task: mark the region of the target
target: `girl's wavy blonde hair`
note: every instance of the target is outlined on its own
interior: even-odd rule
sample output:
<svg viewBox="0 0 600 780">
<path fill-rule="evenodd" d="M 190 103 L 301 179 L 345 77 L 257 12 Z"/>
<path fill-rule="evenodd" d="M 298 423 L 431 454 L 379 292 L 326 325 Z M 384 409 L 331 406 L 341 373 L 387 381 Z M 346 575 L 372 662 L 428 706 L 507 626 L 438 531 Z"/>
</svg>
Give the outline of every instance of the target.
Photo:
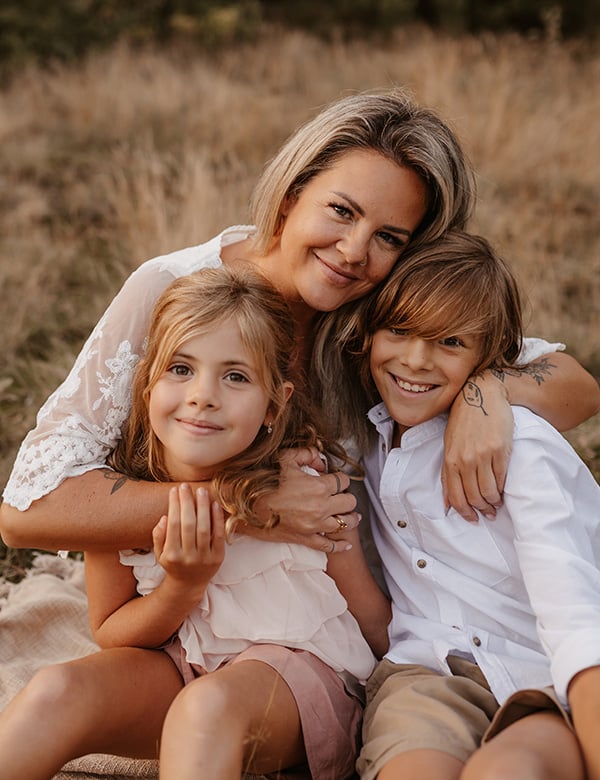
<svg viewBox="0 0 600 780">
<path fill-rule="evenodd" d="M 165 464 L 163 446 L 154 433 L 149 421 L 148 404 L 152 389 L 184 342 L 233 320 L 238 326 L 242 341 L 256 367 L 260 382 L 269 399 L 269 409 L 272 416 L 271 433 L 262 425 L 250 447 L 224 464 L 213 480 L 215 495 L 229 515 L 226 527 L 229 535 L 240 521 L 257 526 L 263 526 L 254 510 L 256 500 L 278 486 L 280 473 L 279 454 L 286 447 L 316 446 L 345 460 L 342 450 L 318 436 L 316 414 L 305 399 L 304 393 L 297 389 L 287 401 L 284 383 L 292 381 L 297 354 L 294 321 L 290 310 L 283 298 L 263 276 L 245 265 L 207 269 L 176 279 L 162 294 L 154 307 L 144 355 L 136 368 L 132 388 L 132 408 L 121 439 L 109 458 L 109 465 L 132 478 L 156 481 L 177 481 L 177 475 L 168 474 Z M 273 517 L 270 526 L 278 520 Z"/>
<path fill-rule="evenodd" d="M 429 339 L 471 335 L 480 338 L 480 355 L 474 374 L 488 368 L 503 369 L 513 365 L 521 350 L 523 334 L 522 302 L 517 283 L 508 265 L 482 237 L 459 231 L 449 231 L 444 237 L 432 243 L 408 248 L 382 287 L 353 305 L 343 307 L 323 318 L 312 357 L 324 379 L 319 389 L 323 407 L 331 411 L 329 433 L 333 436 L 355 437 L 363 448 L 369 446 L 371 429 L 366 416 L 369 408 L 380 401 L 370 370 L 369 359 L 373 336 L 379 330 L 395 328 Z"/>
</svg>

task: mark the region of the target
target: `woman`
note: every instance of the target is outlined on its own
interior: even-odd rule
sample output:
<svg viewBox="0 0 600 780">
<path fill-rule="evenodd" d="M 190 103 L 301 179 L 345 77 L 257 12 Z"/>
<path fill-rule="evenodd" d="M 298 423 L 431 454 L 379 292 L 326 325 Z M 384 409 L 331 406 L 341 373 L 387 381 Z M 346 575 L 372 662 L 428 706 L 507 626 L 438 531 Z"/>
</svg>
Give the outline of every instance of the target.
<svg viewBox="0 0 600 780">
<path fill-rule="evenodd" d="M 37 427 L 24 440 L 4 495 L 0 527 L 6 545 L 55 549 L 133 548 L 147 546 L 157 517 L 166 512 L 169 485 L 130 481 L 101 466 L 118 438 L 129 410 L 131 375 L 142 351 L 152 305 L 174 277 L 239 260 L 256 265 L 284 295 L 292 309 L 297 328 L 299 356 L 298 374 L 308 371 L 317 316 L 361 297 L 387 276 L 407 245 L 436 238 L 449 228 L 464 228 L 476 202 L 473 176 L 453 132 L 433 112 L 415 105 L 402 91 L 356 95 L 338 100 L 299 129 L 267 166 L 255 190 L 250 210 L 256 227 L 232 227 L 209 242 L 148 261 L 132 274 L 89 338 L 70 375 L 39 412 Z M 500 381 L 489 373 L 477 380 L 488 413 L 483 422 L 461 397 L 453 408 L 446 441 L 445 489 L 448 501 L 467 519 L 476 519 L 472 506 L 491 514 L 499 503 L 510 449 L 512 422 L 508 401 L 531 408 L 561 430 L 575 426 L 600 408 L 600 392 L 594 379 L 568 356 L 555 353 L 543 360 L 543 372 L 529 369 Z M 354 497 L 345 492 L 350 480 L 343 474 L 326 475 L 318 479 L 300 471 L 308 455 L 301 451 L 288 455 L 279 489 L 261 502 L 262 514 L 279 519 L 277 526 L 262 534 L 270 540 L 300 542 L 325 551 L 343 550 L 345 545 L 322 537 L 340 528 L 339 514 L 348 526 L 358 522 Z"/>
</svg>

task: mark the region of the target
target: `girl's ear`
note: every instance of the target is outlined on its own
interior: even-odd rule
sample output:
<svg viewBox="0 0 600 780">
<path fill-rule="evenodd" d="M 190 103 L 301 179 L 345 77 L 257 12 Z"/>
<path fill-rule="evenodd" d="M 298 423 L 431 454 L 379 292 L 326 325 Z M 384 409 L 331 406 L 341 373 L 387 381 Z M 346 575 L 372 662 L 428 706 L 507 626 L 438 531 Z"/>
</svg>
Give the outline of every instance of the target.
<svg viewBox="0 0 600 780">
<path fill-rule="evenodd" d="M 287 381 L 282 384 L 281 390 L 282 394 L 282 401 L 280 411 L 284 408 L 292 395 L 294 390 L 294 386 L 292 382 Z M 268 428 L 273 423 L 273 419 L 277 416 L 273 408 L 269 405 L 264 421 L 264 425 Z"/>
</svg>

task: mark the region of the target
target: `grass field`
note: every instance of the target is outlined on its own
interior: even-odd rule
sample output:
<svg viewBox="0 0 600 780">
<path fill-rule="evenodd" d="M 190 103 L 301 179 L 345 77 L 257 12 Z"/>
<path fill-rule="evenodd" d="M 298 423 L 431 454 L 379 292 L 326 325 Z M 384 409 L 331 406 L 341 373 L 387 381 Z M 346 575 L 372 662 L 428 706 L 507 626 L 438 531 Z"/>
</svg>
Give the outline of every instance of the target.
<svg viewBox="0 0 600 780">
<path fill-rule="evenodd" d="M 226 225 L 247 222 L 247 199 L 261 167 L 295 126 L 329 100 L 350 91 L 404 84 L 422 102 L 436 108 L 456 129 L 478 173 L 480 204 L 472 227 L 494 241 L 513 265 L 529 300 L 528 333 L 566 342 L 569 351 L 600 377 L 600 232 L 597 220 L 600 200 L 600 53 L 575 42 L 515 37 L 443 37 L 420 28 L 398 30 L 387 43 L 325 43 L 301 33 L 267 33 L 254 44 L 208 56 L 183 44 L 168 51 L 135 50 L 123 44 L 106 53 L 93 55 L 78 67 L 25 70 L 0 92 L 0 319 L 4 359 L 0 375 L 0 487 L 4 485 L 21 438 L 33 424 L 37 408 L 66 373 L 91 327 L 130 271 L 150 256 L 205 240 Z M 600 473 L 600 415 L 566 435 L 599 477 Z"/>
</svg>

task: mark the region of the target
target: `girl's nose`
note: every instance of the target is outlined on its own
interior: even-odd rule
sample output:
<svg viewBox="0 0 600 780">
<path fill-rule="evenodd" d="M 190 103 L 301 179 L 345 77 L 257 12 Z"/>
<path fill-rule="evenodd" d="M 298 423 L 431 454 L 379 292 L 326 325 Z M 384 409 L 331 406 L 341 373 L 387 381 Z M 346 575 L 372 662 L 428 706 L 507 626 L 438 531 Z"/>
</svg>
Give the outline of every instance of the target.
<svg viewBox="0 0 600 780">
<path fill-rule="evenodd" d="M 203 408 L 215 408 L 219 406 L 217 382 L 210 377 L 199 375 L 194 378 L 194 380 L 188 384 L 187 402 Z"/>
</svg>

